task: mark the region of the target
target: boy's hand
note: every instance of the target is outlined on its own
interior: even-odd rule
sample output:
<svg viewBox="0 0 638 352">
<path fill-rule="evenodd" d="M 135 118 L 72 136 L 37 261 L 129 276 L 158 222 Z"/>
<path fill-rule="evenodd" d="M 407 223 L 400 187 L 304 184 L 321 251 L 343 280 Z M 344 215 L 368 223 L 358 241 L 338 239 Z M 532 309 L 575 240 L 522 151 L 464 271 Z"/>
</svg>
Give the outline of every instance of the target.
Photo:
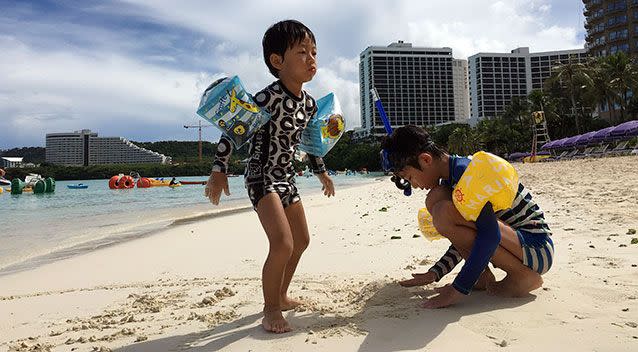
<svg viewBox="0 0 638 352">
<path fill-rule="evenodd" d="M 225 173 L 213 171 L 210 176 L 205 187 L 205 196 L 208 197 L 212 204 L 218 205 L 220 200 L 222 189 L 227 197 L 230 195 L 227 177 Z"/>
<path fill-rule="evenodd" d="M 326 172 L 324 172 L 320 174 L 319 173 L 318 177 L 323 186 L 322 189 L 327 197 L 330 197 L 335 195 L 335 191 L 333 182 Z"/>
<path fill-rule="evenodd" d="M 433 272 L 430 271 L 426 273 L 414 273 L 410 275 L 414 278 L 401 281 L 399 281 L 399 284 L 404 287 L 409 287 L 426 285 L 436 281 L 437 275 Z"/>
<path fill-rule="evenodd" d="M 421 305 L 423 308 L 430 309 L 434 309 L 447 307 L 455 304 L 463 300 L 465 296 L 454 288 L 454 287 L 449 284 L 434 290 L 438 293 L 438 295 L 429 299 L 424 299 Z"/>
</svg>

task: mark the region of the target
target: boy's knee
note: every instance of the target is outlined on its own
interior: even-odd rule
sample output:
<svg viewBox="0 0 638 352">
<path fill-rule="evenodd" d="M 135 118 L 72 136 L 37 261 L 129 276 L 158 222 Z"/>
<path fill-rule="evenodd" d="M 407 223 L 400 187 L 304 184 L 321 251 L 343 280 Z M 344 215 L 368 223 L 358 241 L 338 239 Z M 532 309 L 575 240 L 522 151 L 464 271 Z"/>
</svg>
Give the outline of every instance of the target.
<svg viewBox="0 0 638 352">
<path fill-rule="evenodd" d="M 449 188 L 445 186 L 437 186 L 428 192 L 426 199 L 426 207 L 431 214 L 432 214 L 434 206 L 438 203 L 444 200 L 451 200 L 451 194 Z"/>
<path fill-rule="evenodd" d="M 309 245 L 310 240 L 309 236 L 307 237 L 295 239 L 293 249 L 293 253 L 297 254 L 301 254 L 302 253 L 306 250 Z"/>
<path fill-rule="evenodd" d="M 445 235 L 450 233 L 450 230 L 455 224 L 451 213 L 456 210 L 452 201 L 440 201 L 433 205 L 431 212 L 433 225 L 440 234 Z"/>
<path fill-rule="evenodd" d="M 293 252 L 294 246 L 292 239 L 284 238 L 279 239 L 270 242 L 270 251 L 271 255 L 274 255 L 278 257 L 287 258 L 291 257 Z"/>
</svg>

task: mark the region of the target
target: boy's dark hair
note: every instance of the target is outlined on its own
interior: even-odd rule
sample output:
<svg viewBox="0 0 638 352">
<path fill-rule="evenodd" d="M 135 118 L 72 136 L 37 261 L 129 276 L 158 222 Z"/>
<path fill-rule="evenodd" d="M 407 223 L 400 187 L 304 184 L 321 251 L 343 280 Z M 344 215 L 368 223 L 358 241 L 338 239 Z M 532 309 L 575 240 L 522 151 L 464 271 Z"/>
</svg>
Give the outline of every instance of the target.
<svg viewBox="0 0 638 352">
<path fill-rule="evenodd" d="M 444 155 L 445 151 L 435 144 L 431 139 L 428 133 L 422 128 L 412 125 L 408 125 L 395 129 L 391 135 L 385 137 L 382 143 L 382 148 L 387 150 L 388 158 L 392 165 L 395 172 L 400 172 L 407 166 L 411 166 L 417 169 L 421 170 L 418 160 L 418 156 L 422 153 L 430 153 L 433 158 L 440 158 Z"/>
<path fill-rule="evenodd" d="M 282 59 L 287 49 L 304 40 L 307 35 L 316 45 L 315 37 L 310 29 L 300 22 L 295 20 L 285 20 L 274 24 L 265 32 L 262 42 L 263 53 L 265 62 L 269 70 L 275 77 L 279 78 L 278 71 L 270 62 L 270 58 L 271 54 L 281 55 Z"/>
</svg>

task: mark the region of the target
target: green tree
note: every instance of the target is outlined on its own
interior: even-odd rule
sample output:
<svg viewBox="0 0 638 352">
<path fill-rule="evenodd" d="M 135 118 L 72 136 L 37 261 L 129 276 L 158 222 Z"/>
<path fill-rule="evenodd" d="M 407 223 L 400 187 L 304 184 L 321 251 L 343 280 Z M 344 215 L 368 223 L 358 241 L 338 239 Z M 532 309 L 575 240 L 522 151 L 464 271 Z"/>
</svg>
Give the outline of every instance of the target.
<svg viewBox="0 0 638 352">
<path fill-rule="evenodd" d="M 602 62 L 603 71 L 607 74 L 612 92 L 614 93 L 615 101 L 620 107 L 621 118 L 619 122 L 625 121 L 625 113 L 627 110 L 629 103 L 629 92 L 634 88 L 638 86 L 638 75 L 637 68 L 628 56 L 624 52 L 620 52 L 615 55 L 611 55 L 604 58 Z"/>
<path fill-rule="evenodd" d="M 461 155 L 470 155 L 482 149 L 482 144 L 477 130 L 467 125 L 460 125 L 462 126 L 457 126 L 449 136 L 447 148 L 450 153 Z"/>
<path fill-rule="evenodd" d="M 552 67 L 552 74 L 549 80 L 549 85 L 553 82 L 558 82 L 563 88 L 571 104 L 571 113 L 574 119 L 577 133 L 581 133 L 582 129 L 577 103 L 577 99 L 582 94 L 583 88 L 590 84 L 591 80 L 589 73 L 588 66 L 584 63 L 574 62 L 571 61 Z"/>
</svg>

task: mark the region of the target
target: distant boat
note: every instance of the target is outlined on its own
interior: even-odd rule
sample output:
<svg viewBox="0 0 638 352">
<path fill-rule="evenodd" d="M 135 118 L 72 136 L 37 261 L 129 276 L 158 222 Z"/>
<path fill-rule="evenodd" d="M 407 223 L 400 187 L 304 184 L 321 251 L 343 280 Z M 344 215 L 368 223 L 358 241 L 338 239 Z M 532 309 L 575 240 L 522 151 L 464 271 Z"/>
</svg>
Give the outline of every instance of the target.
<svg viewBox="0 0 638 352">
<path fill-rule="evenodd" d="M 0 177 L 0 185 L 7 186 L 11 185 L 11 181 L 8 180 L 2 177 Z"/>
<path fill-rule="evenodd" d="M 88 185 L 81 183 L 77 184 L 70 184 L 66 186 L 70 189 L 87 189 L 88 187 Z"/>
</svg>

